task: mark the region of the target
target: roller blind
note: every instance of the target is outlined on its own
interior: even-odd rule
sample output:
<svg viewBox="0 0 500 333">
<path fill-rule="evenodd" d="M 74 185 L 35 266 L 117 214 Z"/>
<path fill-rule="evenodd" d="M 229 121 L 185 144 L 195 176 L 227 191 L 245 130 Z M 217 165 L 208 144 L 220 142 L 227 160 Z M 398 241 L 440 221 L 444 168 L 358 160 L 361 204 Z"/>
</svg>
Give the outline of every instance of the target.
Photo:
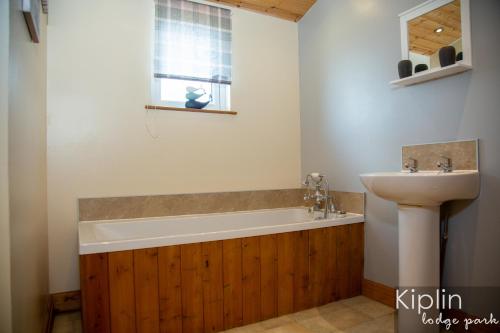
<svg viewBox="0 0 500 333">
<path fill-rule="evenodd" d="M 159 78 L 167 78 L 227 84 L 231 84 L 231 11 L 223 8 L 207 5 L 185 0 L 155 0 L 155 39 L 154 62 L 154 77 Z"/>
</svg>

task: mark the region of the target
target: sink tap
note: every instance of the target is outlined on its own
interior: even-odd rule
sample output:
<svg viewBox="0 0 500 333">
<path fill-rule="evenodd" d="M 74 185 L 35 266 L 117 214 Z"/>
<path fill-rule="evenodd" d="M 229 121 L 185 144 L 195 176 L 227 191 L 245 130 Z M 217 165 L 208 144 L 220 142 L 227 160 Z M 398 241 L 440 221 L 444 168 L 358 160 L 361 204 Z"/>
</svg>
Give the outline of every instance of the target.
<svg viewBox="0 0 500 333">
<path fill-rule="evenodd" d="M 416 159 L 410 157 L 404 165 L 405 168 L 409 170 L 410 173 L 414 173 L 418 171 L 417 164 L 418 163 Z"/>
<path fill-rule="evenodd" d="M 441 169 L 443 172 L 448 173 L 452 172 L 452 163 L 450 158 L 443 156 L 441 156 L 439 161 L 437 163 L 437 167 Z"/>
<path fill-rule="evenodd" d="M 307 201 L 313 199 L 314 203 L 312 207 L 308 208 L 310 212 L 321 211 L 323 212 L 323 218 L 326 219 L 328 218 L 329 214 L 335 210 L 332 202 L 332 198 L 329 193 L 329 186 L 328 182 L 324 176 L 318 173 L 312 173 L 307 175 L 306 179 L 303 184 L 303 185 L 307 187 L 308 193 L 304 196 L 304 200 Z M 311 193 L 311 184 L 314 188 L 314 193 Z"/>
</svg>

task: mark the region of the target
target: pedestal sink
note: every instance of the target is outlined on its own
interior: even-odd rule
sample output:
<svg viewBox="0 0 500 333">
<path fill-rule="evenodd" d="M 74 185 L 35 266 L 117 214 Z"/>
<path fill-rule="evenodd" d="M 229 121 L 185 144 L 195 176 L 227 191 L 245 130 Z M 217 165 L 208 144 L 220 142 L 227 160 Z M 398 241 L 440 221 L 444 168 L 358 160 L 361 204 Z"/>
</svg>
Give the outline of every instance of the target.
<svg viewBox="0 0 500 333">
<path fill-rule="evenodd" d="M 368 190 L 379 197 L 398 203 L 399 233 L 399 288 L 440 288 L 440 214 L 439 206 L 446 201 L 461 199 L 472 199 L 478 197 L 480 184 L 478 171 L 454 171 L 450 172 L 434 171 L 422 171 L 413 173 L 401 171 L 403 172 L 392 172 L 370 173 L 360 175 L 361 180 Z M 411 322 L 402 326 L 400 314 L 399 327 L 401 332 L 416 332 L 429 331 L 417 327 L 419 323 Z"/>
<path fill-rule="evenodd" d="M 478 196 L 479 190 L 479 173 L 475 170 L 457 170 L 452 172 L 432 171 L 421 171 L 413 173 L 404 171 L 400 172 L 386 172 L 362 174 L 360 176 L 363 183 L 368 190 L 379 197 L 405 205 L 418 206 L 440 206 L 443 202 L 460 199 L 472 199 Z"/>
</svg>

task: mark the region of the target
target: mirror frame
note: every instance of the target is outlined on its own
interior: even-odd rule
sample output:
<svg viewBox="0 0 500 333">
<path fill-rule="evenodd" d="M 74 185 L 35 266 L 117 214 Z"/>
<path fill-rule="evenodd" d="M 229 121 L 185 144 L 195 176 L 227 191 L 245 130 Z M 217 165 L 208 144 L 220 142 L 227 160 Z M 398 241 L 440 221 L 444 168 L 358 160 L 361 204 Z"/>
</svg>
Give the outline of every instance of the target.
<svg viewBox="0 0 500 333">
<path fill-rule="evenodd" d="M 402 59 L 407 60 L 409 59 L 408 28 L 407 22 L 411 20 L 431 11 L 448 4 L 455 0 L 430 0 L 400 14 L 401 45 Z M 461 18 L 462 40 L 462 45 L 463 59 L 460 63 L 471 66 L 472 64 L 471 44 L 470 21 L 470 0 L 461 0 Z"/>
</svg>

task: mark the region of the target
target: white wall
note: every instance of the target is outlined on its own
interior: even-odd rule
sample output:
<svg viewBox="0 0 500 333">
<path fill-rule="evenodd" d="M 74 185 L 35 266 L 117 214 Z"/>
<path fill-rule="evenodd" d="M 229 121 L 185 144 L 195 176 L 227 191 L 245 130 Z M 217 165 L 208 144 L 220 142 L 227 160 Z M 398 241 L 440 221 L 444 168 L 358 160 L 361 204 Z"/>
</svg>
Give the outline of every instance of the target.
<svg viewBox="0 0 500 333">
<path fill-rule="evenodd" d="M 327 173 L 333 187 L 340 190 L 364 191 L 358 175 L 365 172 L 400 170 L 401 145 L 480 138 L 481 196 L 471 204 L 460 207 L 458 203 L 453 206 L 460 212 L 451 217 L 444 280 L 445 286 L 498 286 L 500 279 L 499 255 L 500 251 L 500 221 L 498 210 L 500 191 L 500 94 L 500 66 L 498 60 L 500 38 L 500 2 L 496 0 L 471 1 L 471 17 L 473 70 L 459 75 L 400 89 L 391 88 L 388 82 L 397 77 L 397 64 L 400 59 L 400 37 L 398 13 L 417 5 L 419 0 L 361 1 L 319 0 L 299 23 L 301 91 L 302 158 L 303 172 L 318 170 Z M 365 265 L 365 277 L 392 286 L 398 285 L 397 206 L 368 194 L 367 211 Z"/>
<path fill-rule="evenodd" d="M 153 1 L 121 0 L 55 1 L 51 2 L 48 34 L 48 180 L 50 248 L 50 291 L 55 292 L 79 289 L 77 239 L 77 197 L 116 196 L 284 188 L 297 187 L 300 183 L 300 124 L 299 113 L 298 36 L 295 23 L 236 9 L 233 9 L 233 64 L 232 108 L 240 114 L 236 116 L 226 116 L 162 111 L 155 113 L 152 122 L 160 136 L 156 141 L 146 132 L 144 104 L 148 103 L 148 74 L 151 24 L 153 16 Z"/>
<path fill-rule="evenodd" d="M 8 179 L 8 72 L 9 50 L 9 0 L 0 0 L 0 296 L 0 332 L 11 333 L 11 315 L 10 252 L 9 204 Z"/>
<path fill-rule="evenodd" d="M 409 52 L 409 60 L 413 61 L 412 62 L 412 71 L 414 74 L 415 68 L 415 66 L 419 64 L 425 64 L 429 67 L 427 68 L 432 68 L 430 64 L 430 57 L 426 55 L 424 55 L 417 53 L 413 52 Z"/>
<path fill-rule="evenodd" d="M 12 320 L 13 332 L 41 332 L 46 314 L 48 287 L 48 249 L 46 183 L 46 16 L 41 17 L 40 43 L 36 44 L 31 41 L 23 14 L 19 9 L 19 1 L 10 0 L 10 27 L 8 101 L 9 105 L 8 140 L 9 193 L 11 261 Z"/>
</svg>

